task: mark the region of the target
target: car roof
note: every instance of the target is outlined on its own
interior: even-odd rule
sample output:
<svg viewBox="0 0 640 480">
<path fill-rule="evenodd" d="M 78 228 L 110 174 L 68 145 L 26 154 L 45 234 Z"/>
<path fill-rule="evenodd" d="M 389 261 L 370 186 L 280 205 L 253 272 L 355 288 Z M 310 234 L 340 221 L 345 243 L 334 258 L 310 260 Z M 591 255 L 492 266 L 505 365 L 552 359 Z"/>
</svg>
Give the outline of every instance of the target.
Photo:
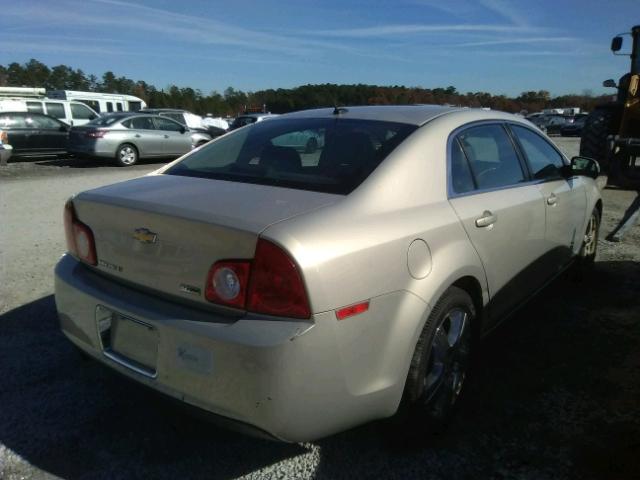
<svg viewBox="0 0 640 480">
<path fill-rule="evenodd" d="M 335 114 L 335 108 L 326 108 L 300 111 L 283 115 L 282 117 L 293 118 L 337 118 L 335 117 L 368 120 L 374 120 L 403 123 L 411 124 L 419 126 L 437 117 L 447 113 L 464 110 L 466 108 L 449 106 L 433 105 L 384 105 L 380 106 L 354 106 L 338 107 L 340 114 Z"/>
<path fill-rule="evenodd" d="M 141 113 L 150 112 L 177 113 L 191 113 L 186 110 L 182 109 L 166 108 L 150 108 L 146 109 L 137 111 Z"/>
<path fill-rule="evenodd" d="M 265 113 L 248 113 L 246 114 L 242 114 L 237 117 L 238 118 L 257 118 L 274 117 L 283 116 L 279 114 Z"/>
</svg>

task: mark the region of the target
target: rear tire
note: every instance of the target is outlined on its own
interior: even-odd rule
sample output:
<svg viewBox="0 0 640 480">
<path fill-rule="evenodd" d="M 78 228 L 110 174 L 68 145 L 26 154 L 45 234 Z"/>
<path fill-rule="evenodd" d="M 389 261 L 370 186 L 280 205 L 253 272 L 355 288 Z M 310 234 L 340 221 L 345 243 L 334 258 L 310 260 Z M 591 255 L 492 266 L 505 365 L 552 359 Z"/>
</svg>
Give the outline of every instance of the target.
<svg viewBox="0 0 640 480">
<path fill-rule="evenodd" d="M 608 144 L 607 139 L 608 135 L 615 133 L 620 121 L 620 115 L 619 108 L 612 106 L 610 107 L 597 107 L 590 113 L 586 120 L 581 134 L 580 155 L 594 159 L 598 161 L 603 172 L 608 172 L 609 168 L 608 159 Z"/>
<path fill-rule="evenodd" d="M 406 383 L 401 406 L 398 417 L 403 436 L 409 435 L 413 442 L 426 441 L 433 435 L 444 431 L 456 409 L 469 373 L 473 338 L 473 323 L 476 316 L 475 306 L 469 293 L 453 285 L 440 298 L 430 314 L 416 345 Z"/>
<path fill-rule="evenodd" d="M 122 144 L 117 150 L 115 156 L 115 162 L 117 166 L 125 167 L 135 165 L 138 161 L 138 152 L 135 146 L 128 144 Z"/>
</svg>

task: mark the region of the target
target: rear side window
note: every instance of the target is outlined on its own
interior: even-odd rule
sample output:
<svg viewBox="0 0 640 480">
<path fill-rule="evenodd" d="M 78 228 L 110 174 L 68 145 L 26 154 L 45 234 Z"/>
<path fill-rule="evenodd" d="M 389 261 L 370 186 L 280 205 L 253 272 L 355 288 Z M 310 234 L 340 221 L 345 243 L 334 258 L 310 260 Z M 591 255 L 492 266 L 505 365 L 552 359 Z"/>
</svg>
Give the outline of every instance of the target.
<svg viewBox="0 0 640 480">
<path fill-rule="evenodd" d="M 402 123 L 332 118 L 309 119 L 287 118 L 259 122 L 225 136 L 194 152 L 164 173 L 171 174 L 277 186 L 331 193 L 348 194 L 364 181 L 389 154 L 398 145 L 418 127 Z"/>
<path fill-rule="evenodd" d="M 562 176 L 559 169 L 565 165 L 562 156 L 543 138 L 539 135 L 528 129 L 520 126 L 511 125 L 511 129 L 514 133 L 519 142 L 526 157 L 534 178 L 537 179 L 562 178 Z"/>
<path fill-rule="evenodd" d="M 47 114 L 54 117 L 54 118 L 63 119 L 66 117 L 64 107 L 65 106 L 61 103 L 46 102 Z"/>
<path fill-rule="evenodd" d="M 107 112 L 112 112 L 114 111 L 113 104 L 112 102 L 106 102 Z"/>
<path fill-rule="evenodd" d="M 116 103 L 117 110 L 118 112 L 122 112 L 123 111 L 123 107 L 122 103 L 118 103 L 120 102 Z"/>
<path fill-rule="evenodd" d="M 525 176 L 513 144 L 504 128 L 500 125 L 483 125 L 466 129 L 457 136 L 466 155 L 478 189 L 498 188 L 513 185 L 525 181 Z"/>
<path fill-rule="evenodd" d="M 37 113 L 44 113 L 43 109 L 43 105 L 42 102 L 30 101 L 26 102 L 27 106 L 27 110 L 28 112 Z"/>
<path fill-rule="evenodd" d="M 73 119 L 85 119 L 90 120 L 96 117 L 95 113 L 91 111 L 92 110 L 82 104 L 71 104 L 71 113 Z"/>
<path fill-rule="evenodd" d="M 466 193 L 474 190 L 475 188 L 474 180 L 465 154 L 457 138 L 453 140 L 451 154 L 451 176 L 453 191 L 459 194 Z"/>
<path fill-rule="evenodd" d="M 15 115 L 7 116 L 9 115 L 0 116 L 0 128 L 6 129 L 21 128 L 26 128 L 27 126 L 24 115 Z"/>
</svg>

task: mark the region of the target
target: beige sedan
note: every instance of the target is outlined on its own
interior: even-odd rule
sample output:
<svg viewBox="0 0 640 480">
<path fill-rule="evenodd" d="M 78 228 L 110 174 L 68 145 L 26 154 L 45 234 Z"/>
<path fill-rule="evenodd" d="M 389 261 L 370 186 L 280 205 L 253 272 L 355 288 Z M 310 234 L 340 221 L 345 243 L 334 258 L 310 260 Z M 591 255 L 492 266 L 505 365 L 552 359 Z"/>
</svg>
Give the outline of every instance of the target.
<svg viewBox="0 0 640 480">
<path fill-rule="evenodd" d="M 434 106 L 384 106 L 312 110 L 285 115 L 229 133 L 148 176 L 77 194 L 64 208 L 68 250 L 56 267 L 56 300 L 62 331 L 79 349 L 125 375 L 170 396 L 257 433 L 287 441 L 307 441 L 401 412 L 403 420 L 427 432 L 446 421 L 464 388 L 472 351 L 479 338 L 572 263 L 588 266 L 595 257 L 602 201 L 594 181 L 599 169 L 596 162 L 576 156 L 570 163 L 534 125 L 519 117 L 499 112 Z M 308 131 L 322 140 L 312 153 L 283 145 L 282 138 Z"/>
</svg>

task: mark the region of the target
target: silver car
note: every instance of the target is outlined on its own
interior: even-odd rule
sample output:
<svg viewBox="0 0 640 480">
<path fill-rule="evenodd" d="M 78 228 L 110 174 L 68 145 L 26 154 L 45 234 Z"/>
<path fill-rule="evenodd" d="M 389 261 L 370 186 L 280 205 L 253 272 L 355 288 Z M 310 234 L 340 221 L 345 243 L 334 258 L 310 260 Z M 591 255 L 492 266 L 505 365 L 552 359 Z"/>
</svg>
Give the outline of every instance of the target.
<svg viewBox="0 0 640 480">
<path fill-rule="evenodd" d="M 195 131 L 169 118 L 154 115 L 135 113 L 115 113 L 102 116 L 81 127 L 73 127 L 69 134 L 68 152 L 80 157 L 96 157 L 112 159 L 119 166 L 130 166 L 136 164 L 140 158 L 163 158 L 180 156 L 199 146 L 203 145 L 211 140 L 211 136 L 202 131 Z"/>
<path fill-rule="evenodd" d="M 55 295 L 62 331 L 79 349 L 121 373 L 163 393 L 271 437 L 294 442 L 312 440 L 402 411 L 403 420 L 428 431 L 446 420 L 464 387 L 472 350 L 479 338 L 574 262 L 585 268 L 594 261 L 602 203 L 594 178 L 598 175 L 597 162 L 577 156 L 569 162 L 541 132 L 525 119 L 500 112 L 432 106 L 386 106 L 312 110 L 285 115 L 232 132 L 145 177 L 83 192 L 69 200 L 65 208 L 68 250 L 55 269 Z M 309 131 L 322 136 L 322 142 L 312 154 L 278 144 L 281 137 Z"/>
</svg>

